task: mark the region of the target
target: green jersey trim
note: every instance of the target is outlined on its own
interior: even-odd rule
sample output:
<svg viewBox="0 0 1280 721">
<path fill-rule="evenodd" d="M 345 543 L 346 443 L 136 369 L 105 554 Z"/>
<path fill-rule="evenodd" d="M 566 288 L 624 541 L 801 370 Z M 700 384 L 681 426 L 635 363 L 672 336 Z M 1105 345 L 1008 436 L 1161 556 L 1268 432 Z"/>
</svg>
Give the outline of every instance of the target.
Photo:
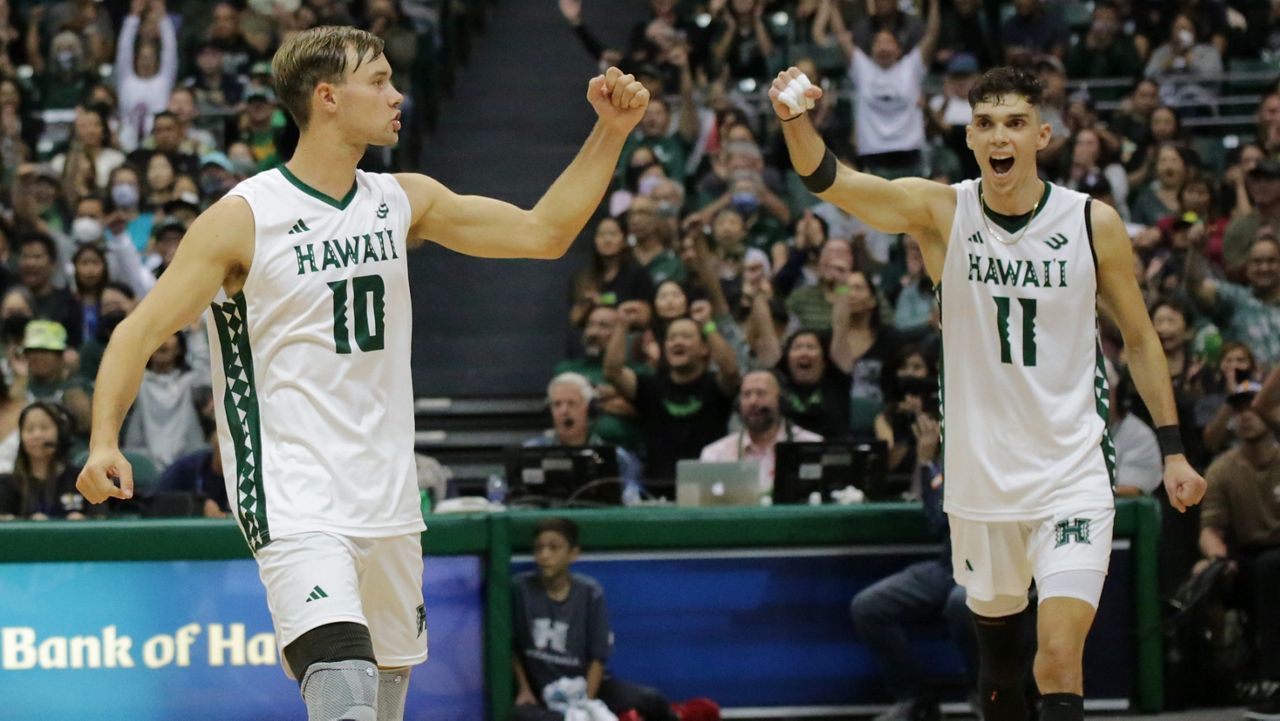
<svg viewBox="0 0 1280 721">
<path fill-rule="evenodd" d="M 354 178 L 350 189 L 342 199 L 338 200 L 316 189 L 297 178 L 284 164 L 277 166 L 284 178 L 301 191 L 339 210 L 345 210 L 354 198 L 357 191 L 357 184 Z"/>
<path fill-rule="evenodd" d="M 1032 218 L 1039 215 L 1047 207 L 1052 184 L 1044 181 L 1044 191 L 1034 211 L 1034 215 L 1030 212 L 1014 216 L 1006 215 L 995 211 L 988 207 L 981 195 L 981 181 L 979 181 L 979 197 L 982 211 L 993 221 L 1007 232 L 1015 233 L 1029 223 Z"/>
<path fill-rule="evenodd" d="M 260 416 L 253 363 L 247 326 L 248 321 L 244 293 L 240 292 L 229 301 L 212 304 L 213 317 L 220 345 L 225 384 L 223 402 L 228 428 L 235 454 L 236 515 L 251 550 L 255 552 L 271 541 L 262 472 Z"/>
<path fill-rule="evenodd" d="M 1094 386 L 1096 409 L 1104 424 L 1104 430 L 1101 442 L 1101 448 L 1111 484 L 1114 488 L 1116 481 L 1116 450 L 1109 430 L 1110 402 L 1109 382 L 1106 375 L 1103 352 L 1099 341 L 1096 345 L 1095 379 Z"/>
</svg>

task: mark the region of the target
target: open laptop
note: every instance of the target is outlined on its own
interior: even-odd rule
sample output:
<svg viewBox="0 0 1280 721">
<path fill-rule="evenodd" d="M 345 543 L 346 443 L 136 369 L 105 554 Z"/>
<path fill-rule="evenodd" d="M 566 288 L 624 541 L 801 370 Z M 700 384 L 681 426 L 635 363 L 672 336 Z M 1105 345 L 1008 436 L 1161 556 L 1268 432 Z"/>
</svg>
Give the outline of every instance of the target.
<svg viewBox="0 0 1280 721">
<path fill-rule="evenodd" d="M 759 473 L 760 467 L 759 461 L 707 462 L 695 460 L 682 460 L 677 463 L 676 476 L 676 502 L 679 507 L 751 506 L 760 505 Z"/>
</svg>

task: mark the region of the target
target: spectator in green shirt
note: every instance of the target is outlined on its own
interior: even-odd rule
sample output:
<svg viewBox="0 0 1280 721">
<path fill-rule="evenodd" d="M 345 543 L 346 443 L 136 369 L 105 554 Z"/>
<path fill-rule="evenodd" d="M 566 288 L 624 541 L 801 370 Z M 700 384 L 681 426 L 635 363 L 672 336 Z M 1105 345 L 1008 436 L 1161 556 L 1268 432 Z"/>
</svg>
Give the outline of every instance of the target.
<svg viewBox="0 0 1280 721">
<path fill-rule="evenodd" d="M 1108 78 L 1135 76 L 1141 65 L 1141 59 L 1131 36 L 1124 33 L 1118 11 L 1112 2 L 1099 2 L 1094 8 L 1091 24 L 1083 40 L 1075 45 L 1068 54 L 1066 65 L 1069 77 L 1073 79 Z M 1097 100 L 1116 100 L 1124 94 L 1124 88 L 1091 88 L 1091 95 Z"/>
<path fill-rule="evenodd" d="M 618 445 L 638 453 L 641 447 L 641 437 L 634 406 L 619 394 L 612 386 L 605 382 L 603 372 L 603 356 L 609 340 L 620 319 L 619 309 L 609 305 L 597 305 L 587 314 L 581 337 L 583 356 L 577 359 L 567 359 L 556 365 L 553 373 L 557 376 L 566 372 L 576 372 L 587 378 L 595 388 L 600 415 L 593 421 L 592 430 L 605 442 Z M 626 365 L 639 375 L 648 375 L 652 372 L 646 365 L 629 360 Z"/>
<path fill-rule="evenodd" d="M 652 150 L 657 160 L 663 167 L 667 176 L 682 181 L 686 174 L 685 166 L 689 152 L 697 138 L 699 129 L 695 108 L 691 102 L 682 102 L 678 127 L 674 132 L 670 131 L 671 119 L 669 105 L 660 97 L 653 97 L 650 102 L 636 130 L 627 141 L 621 155 L 620 168 L 629 168 L 631 156 L 638 147 L 646 147 Z"/>
<path fill-rule="evenodd" d="M 1245 267 L 1247 287 L 1215 279 L 1209 273 L 1200 248 L 1193 246 L 1188 252 L 1186 280 L 1187 289 L 1222 328 L 1224 339 L 1244 343 L 1253 351 L 1260 365 L 1270 368 L 1280 362 L 1280 243 L 1273 235 L 1256 238 L 1251 245 Z"/>
<path fill-rule="evenodd" d="M 654 287 L 671 278 L 682 283 L 687 275 L 679 257 L 672 251 L 671 246 L 675 239 L 670 226 L 659 214 L 659 204 L 651 198 L 638 195 L 632 202 L 627 215 L 627 223 L 633 252 L 637 260 L 649 273 Z"/>
<path fill-rule="evenodd" d="M 28 59 L 33 69 L 35 85 L 38 91 L 38 105 L 43 109 L 71 109 L 83 103 L 93 85 L 94 75 L 91 69 L 92 59 L 87 57 L 81 37 L 71 30 L 64 30 L 55 35 L 50 45 L 47 59 L 29 46 Z M 36 25 L 32 23 L 33 33 Z"/>
<path fill-rule="evenodd" d="M 1280 227 L 1280 161 L 1265 159 L 1256 162 L 1246 176 L 1245 185 L 1253 206 L 1252 211 L 1233 219 L 1225 231 L 1222 251 L 1224 265 L 1228 272 L 1233 274 L 1241 270 L 1247 261 L 1250 249 L 1258 235 L 1259 230 L 1266 226 Z"/>
<path fill-rule="evenodd" d="M 853 269 L 854 264 L 852 246 L 848 240 L 832 237 L 823 244 L 818 263 L 819 282 L 815 285 L 807 286 L 795 290 L 787 299 L 786 306 L 793 319 L 793 325 L 803 329 L 826 330 L 831 329 L 832 307 L 836 297 L 836 289 L 842 285 Z"/>
</svg>

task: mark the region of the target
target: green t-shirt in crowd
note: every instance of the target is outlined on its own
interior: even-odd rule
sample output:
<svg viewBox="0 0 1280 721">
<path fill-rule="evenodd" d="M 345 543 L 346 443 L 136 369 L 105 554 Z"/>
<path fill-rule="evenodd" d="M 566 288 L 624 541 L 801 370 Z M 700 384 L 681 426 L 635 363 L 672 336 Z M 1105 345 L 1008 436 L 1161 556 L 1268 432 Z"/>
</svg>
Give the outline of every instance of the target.
<svg viewBox="0 0 1280 721">
<path fill-rule="evenodd" d="M 688 155 L 688 145 L 678 133 L 659 138 L 649 138 L 636 131 L 629 137 L 624 146 L 620 159 L 619 172 L 623 174 L 630 165 L 631 155 L 638 147 L 648 147 L 662 166 L 667 177 L 683 183 L 686 176 L 685 167 Z"/>
<path fill-rule="evenodd" d="M 664 249 L 644 266 L 650 277 L 654 288 L 666 280 L 672 279 L 682 283 L 686 280 L 686 271 L 682 262 L 678 256 L 669 249 Z"/>
<path fill-rule="evenodd" d="M 832 323 L 832 303 L 827 300 L 820 285 L 812 285 L 796 289 L 787 297 L 786 306 L 789 313 L 798 320 L 801 328 L 809 330 L 830 330 Z"/>
<path fill-rule="evenodd" d="M 602 413 L 592 421 L 592 429 L 602 440 L 625 448 L 638 454 L 643 450 L 641 430 L 637 419 Z M 584 359 L 564 360 L 555 366 L 554 375 L 570 372 L 580 373 L 595 387 L 605 383 L 602 359 Z M 647 365 L 629 362 L 627 365 L 638 375 L 649 375 L 653 372 Z"/>
</svg>

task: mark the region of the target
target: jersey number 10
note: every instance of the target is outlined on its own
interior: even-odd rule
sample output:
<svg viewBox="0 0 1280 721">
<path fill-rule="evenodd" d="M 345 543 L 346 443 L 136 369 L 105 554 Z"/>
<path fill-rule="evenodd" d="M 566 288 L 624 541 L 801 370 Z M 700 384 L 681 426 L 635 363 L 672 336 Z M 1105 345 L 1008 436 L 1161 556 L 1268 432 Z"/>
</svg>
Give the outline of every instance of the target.
<svg viewBox="0 0 1280 721">
<path fill-rule="evenodd" d="M 378 274 L 353 277 L 350 284 L 354 297 L 353 309 L 356 344 L 361 352 L 379 351 L 384 349 L 385 312 L 385 288 L 383 280 Z M 338 354 L 348 354 L 352 353 L 348 323 L 348 280 L 327 283 L 333 295 L 334 335 L 335 349 Z M 372 301 L 372 315 L 369 307 Z M 370 325 L 372 316 L 372 330 Z"/>
<path fill-rule="evenodd" d="M 1035 323 L 1037 308 L 1037 300 L 1028 298 L 1018 298 L 1022 313 L 1022 341 L 1021 358 L 1023 367 L 1036 367 L 1037 348 Z M 997 321 L 1002 363 L 1013 364 L 1010 333 L 1011 297 L 994 297 L 997 308 Z"/>
</svg>

